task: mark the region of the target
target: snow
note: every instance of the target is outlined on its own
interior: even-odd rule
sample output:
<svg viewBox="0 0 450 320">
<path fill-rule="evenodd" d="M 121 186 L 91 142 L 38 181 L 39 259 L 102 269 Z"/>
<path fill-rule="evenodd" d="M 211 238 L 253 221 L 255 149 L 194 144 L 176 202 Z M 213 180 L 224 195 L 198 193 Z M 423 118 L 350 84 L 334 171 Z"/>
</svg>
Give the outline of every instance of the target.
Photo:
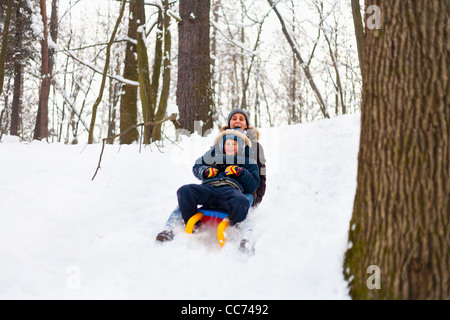
<svg viewBox="0 0 450 320">
<path fill-rule="evenodd" d="M 349 299 L 342 269 L 355 190 L 360 120 L 357 114 L 292 126 L 261 129 L 261 140 L 267 159 L 267 192 L 260 207 L 249 213 L 248 222 L 254 225 L 253 238 L 256 242 L 256 253 L 252 256 L 243 255 L 238 249 L 238 232 L 231 227 L 227 230 L 228 240 L 222 249 L 209 232 L 193 235 L 180 232 L 172 242 L 160 244 L 154 241 L 176 203 L 176 190 L 183 184 L 199 182 L 193 177 L 191 169 L 195 159 L 206 151 L 218 131 L 204 138 L 195 134 L 182 138 L 177 146 L 168 142 L 158 149 L 154 146 L 140 149 L 138 145 L 127 146 L 107 145 L 102 160 L 102 167 L 93 182 L 91 178 L 97 166 L 101 145 L 75 146 L 42 142 L 20 143 L 13 137 L 4 136 L 0 146 L 0 299 L 340 299 Z"/>
</svg>

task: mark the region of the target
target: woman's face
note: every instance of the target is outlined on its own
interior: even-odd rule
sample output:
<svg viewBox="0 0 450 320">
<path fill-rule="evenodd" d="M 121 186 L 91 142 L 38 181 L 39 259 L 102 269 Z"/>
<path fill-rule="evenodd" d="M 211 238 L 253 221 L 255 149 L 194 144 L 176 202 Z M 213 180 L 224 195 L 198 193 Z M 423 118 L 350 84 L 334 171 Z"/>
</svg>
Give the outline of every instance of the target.
<svg viewBox="0 0 450 320">
<path fill-rule="evenodd" d="M 246 130 L 247 129 L 247 125 L 245 117 L 242 113 L 237 113 L 233 115 L 230 121 L 230 129 L 239 128 L 242 130 Z"/>
</svg>

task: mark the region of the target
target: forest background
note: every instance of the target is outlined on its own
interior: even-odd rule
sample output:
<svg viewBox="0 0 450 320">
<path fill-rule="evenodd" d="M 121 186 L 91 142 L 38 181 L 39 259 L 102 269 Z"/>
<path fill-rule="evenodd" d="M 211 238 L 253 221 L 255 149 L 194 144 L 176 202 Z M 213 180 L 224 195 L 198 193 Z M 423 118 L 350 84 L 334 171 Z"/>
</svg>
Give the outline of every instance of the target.
<svg viewBox="0 0 450 320">
<path fill-rule="evenodd" d="M 178 26 L 181 22 L 179 1 L 150 0 L 125 2 L 114 0 L 89 1 L 85 0 L 13 0 L 6 52 L 3 89 L 0 96 L 0 136 L 7 134 L 19 136 L 21 141 L 44 138 L 51 142 L 75 143 L 98 142 L 107 137 L 116 136 L 121 143 L 132 143 L 143 139 L 145 144 L 166 138 L 172 140 L 180 121 L 180 112 L 177 106 L 178 67 L 179 43 Z M 250 114 L 252 126 L 269 127 L 306 122 L 358 111 L 360 103 L 361 76 L 350 0 L 286 0 L 276 2 L 280 20 L 267 0 L 215 0 L 210 2 L 209 16 L 211 101 L 208 115 L 215 128 L 226 124 L 226 116 L 233 108 L 242 108 Z M 147 69 L 148 89 L 153 117 L 145 116 L 142 85 L 138 73 Z M 131 126 L 150 120 L 163 122 L 156 129 L 162 136 L 142 132 L 143 127 L 132 128 L 126 136 L 117 137 Z M 4 34 L 9 0 L 0 0 L 0 31 Z M 48 116 L 48 134 L 39 132 L 43 121 L 39 110 L 43 107 Z M 281 19 L 299 52 L 295 53 L 282 30 Z M 136 53 L 139 39 L 143 40 L 145 53 Z M 130 57 L 134 60 L 134 74 L 125 65 Z M 306 67 L 310 73 L 317 90 L 313 90 L 310 79 L 304 73 Z M 143 67 L 138 67 L 138 56 L 146 57 Z M 174 112 L 178 117 L 165 121 Z M 140 23 L 139 17 L 146 20 L 144 25 Z M 126 111 L 133 104 L 135 111 Z M 318 103 L 317 91 L 323 104 Z M 129 94 L 134 97 L 130 104 Z M 140 12 L 139 2 L 144 9 Z M 190 19 L 198 18 L 191 14 Z"/>
</svg>

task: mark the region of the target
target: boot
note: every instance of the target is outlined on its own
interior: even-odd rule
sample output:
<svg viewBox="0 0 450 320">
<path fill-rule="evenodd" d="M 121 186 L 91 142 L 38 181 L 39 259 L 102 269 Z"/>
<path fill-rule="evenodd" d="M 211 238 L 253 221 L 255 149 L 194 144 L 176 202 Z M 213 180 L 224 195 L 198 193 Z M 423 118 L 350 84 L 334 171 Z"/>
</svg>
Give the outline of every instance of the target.
<svg viewBox="0 0 450 320">
<path fill-rule="evenodd" d="M 172 230 L 164 230 L 158 234 L 156 238 L 156 241 L 161 242 L 172 241 L 174 237 L 174 234 Z"/>
</svg>

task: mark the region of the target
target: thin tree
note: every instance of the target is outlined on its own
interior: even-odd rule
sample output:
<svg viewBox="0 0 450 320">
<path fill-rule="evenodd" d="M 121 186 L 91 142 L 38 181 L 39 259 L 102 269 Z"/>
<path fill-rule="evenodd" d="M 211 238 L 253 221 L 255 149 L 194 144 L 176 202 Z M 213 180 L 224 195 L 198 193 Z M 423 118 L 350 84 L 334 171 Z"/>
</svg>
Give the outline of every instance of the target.
<svg viewBox="0 0 450 320">
<path fill-rule="evenodd" d="M 97 111 L 98 107 L 102 100 L 108 71 L 109 67 L 111 51 L 112 43 L 113 45 L 117 32 L 118 28 L 122 19 L 125 9 L 126 4 L 127 0 L 123 0 L 119 15 L 117 19 L 110 39 L 107 45 L 106 49 L 106 53 L 105 64 L 102 76 L 102 82 L 101 82 L 99 94 L 93 106 L 91 120 L 89 129 L 88 144 L 92 144 L 94 141 L 94 131 Z"/>
<path fill-rule="evenodd" d="M 353 18 L 356 38 L 358 51 L 358 55 L 360 67 L 361 68 L 363 63 L 363 59 L 364 37 L 364 29 L 362 17 L 361 13 L 360 0 L 351 0 Z"/>
<path fill-rule="evenodd" d="M 326 105 L 320 92 L 310 72 L 309 65 L 305 63 L 300 54 L 300 52 L 295 42 L 290 33 L 286 27 L 286 24 L 282 16 L 278 10 L 275 3 L 271 0 L 267 0 L 273 9 L 277 16 L 282 26 L 282 31 L 291 47 L 294 53 L 299 61 L 305 75 L 308 80 L 311 87 L 316 97 L 319 104 L 320 109 L 322 113 L 325 118 L 329 118 L 330 117 L 328 113 Z"/>
<path fill-rule="evenodd" d="M 349 230 L 349 244 L 344 263 L 344 273 L 349 283 L 351 297 L 355 299 L 450 299 L 450 93 L 449 71 L 450 67 L 450 2 L 440 0 L 417 1 L 413 0 L 366 0 L 366 6 L 376 6 L 381 30 L 369 28 L 366 23 L 363 68 L 363 95 L 361 117 L 361 131 L 356 196 Z"/>
<path fill-rule="evenodd" d="M 154 141 L 161 140 L 161 127 L 162 125 L 160 121 L 163 119 L 166 113 L 167 109 L 168 100 L 170 91 L 171 71 L 171 46 L 170 17 L 168 13 L 169 9 L 169 0 L 164 0 L 164 15 L 163 22 L 164 44 L 163 80 L 159 104 L 158 109 L 155 116 L 155 120 L 158 124 L 153 127 L 152 140 Z"/>
</svg>

